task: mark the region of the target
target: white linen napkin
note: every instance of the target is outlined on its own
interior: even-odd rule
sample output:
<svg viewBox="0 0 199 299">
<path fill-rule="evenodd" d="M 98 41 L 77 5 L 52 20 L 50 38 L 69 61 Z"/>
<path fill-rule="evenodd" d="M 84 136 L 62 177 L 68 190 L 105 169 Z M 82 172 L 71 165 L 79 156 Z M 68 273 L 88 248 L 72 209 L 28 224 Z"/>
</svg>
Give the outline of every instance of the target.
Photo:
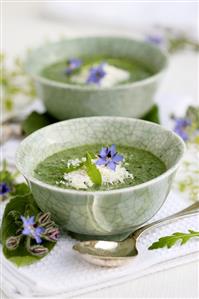
<svg viewBox="0 0 199 299">
<path fill-rule="evenodd" d="M 199 230 L 199 216 L 195 215 L 173 222 L 166 226 L 157 229 L 152 229 L 142 235 L 138 241 L 139 256 L 135 257 L 129 264 L 118 268 L 110 269 L 99 267 L 89 264 L 83 260 L 73 252 L 72 246 L 76 241 L 68 237 L 62 238 L 57 244 L 50 254 L 37 263 L 26 267 L 18 268 L 13 265 L 4 258 L 1 252 L 2 284 L 3 292 L 12 298 L 23 297 L 28 298 L 42 296 L 62 297 L 64 293 L 67 293 L 67 297 L 74 296 L 111 285 L 135 278 L 170 267 L 194 260 L 199 259 L 199 240 L 193 239 L 183 246 L 176 244 L 171 250 L 166 248 L 150 251 L 147 248 L 160 237 L 171 234 L 177 231 L 187 232 L 188 227 L 194 230 Z M 188 201 L 181 197 L 179 193 L 172 191 L 167 200 L 159 212 L 151 221 L 158 219 L 182 209 L 187 205 Z"/>
</svg>

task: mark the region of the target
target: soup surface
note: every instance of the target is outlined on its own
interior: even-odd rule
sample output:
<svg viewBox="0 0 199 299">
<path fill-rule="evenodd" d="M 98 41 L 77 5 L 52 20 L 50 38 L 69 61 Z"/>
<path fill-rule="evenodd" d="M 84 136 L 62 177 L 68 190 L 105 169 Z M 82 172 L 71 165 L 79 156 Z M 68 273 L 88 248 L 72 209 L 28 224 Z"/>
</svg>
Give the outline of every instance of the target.
<svg viewBox="0 0 199 299">
<path fill-rule="evenodd" d="M 143 64 L 139 62 L 125 58 L 118 58 L 104 57 L 94 56 L 96 57 L 84 58 L 81 59 L 82 63 L 81 67 L 75 70 L 75 72 L 69 75 L 66 74 L 67 61 L 59 61 L 47 66 L 41 71 L 41 75 L 44 77 L 54 81 L 79 85 L 87 85 L 86 79 L 90 68 L 94 66 L 99 65 L 103 63 L 108 65 L 104 68 L 107 74 L 108 75 L 103 78 L 102 83 L 98 85 L 107 87 L 121 84 L 133 82 L 145 79 L 150 76 L 151 76 L 155 73 Z"/>
<path fill-rule="evenodd" d="M 60 188 L 71 189 L 85 189 L 88 191 L 112 190 L 137 185 L 150 180 L 160 175 L 166 171 L 166 166 L 158 157 L 147 151 L 137 148 L 117 145 L 116 148 L 118 154 L 122 155 L 123 161 L 118 163 L 115 172 L 106 166 L 98 166 L 98 168 L 101 172 L 104 183 L 99 186 L 94 184 L 93 185 L 89 184 L 85 187 L 76 187 L 76 185 L 70 185 L 67 171 L 68 167 L 68 163 L 72 161 L 73 165 L 79 160 L 83 159 L 84 161 L 87 152 L 95 154 L 95 158 L 92 160 L 94 164 L 98 158 L 99 152 L 103 145 L 99 144 L 95 144 L 93 145 L 87 145 L 63 150 L 48 157 L 43 161 L 38 164 L 34 172 L 34 176 L 41 181 L 42 181 L 51 185 L 59 186 Z M 78 179 L 78 175 L 82 175 L 81 170 L 77 170 L 69 174 Z M 111 183 L 108 182 L 110 176 L 111 178 Z"/>
</svg>

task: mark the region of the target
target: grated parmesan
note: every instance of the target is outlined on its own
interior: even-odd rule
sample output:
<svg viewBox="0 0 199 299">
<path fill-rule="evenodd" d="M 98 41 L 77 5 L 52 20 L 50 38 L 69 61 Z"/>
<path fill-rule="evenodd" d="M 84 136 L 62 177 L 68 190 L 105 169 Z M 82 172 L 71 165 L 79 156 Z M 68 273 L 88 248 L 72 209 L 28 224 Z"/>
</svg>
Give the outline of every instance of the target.
<svg viewBox="0 0 199 299">
<path fill-rule="evenodd" d="M 114 171 L 107 167 L 103 165 L 97 165 L 97 167 L 101 174 L 102 178 L 102 184 L 105 185 L 111 184 L 111 185 L 124 182 L 124 180 L 129 178 L 133 179 L 133 174 L 131 174 L 123 165 L 122 167 L 122 163 L 119 163 L 116 167 L 115 171 Z M 65 182 L 65 185 L 68 186 L 72 187 L 76 189 L 83 189 L 85 190 L 93 186 L 93 183 L 89 177 L 86 171 L 82 169 L 77 170 L 69 173 L 65 173 L 63 178 L 64 182 L 62 179 L 61 183 Z M 70 160 L 68 161 L 68 165 L 78 166 L 79 164 L 82 160 L 76 159 L 74 160 Z M 93 164 L 97 160 L 92 160 Z"/>
<path fill-rule="evenodd" d="M 66 182 L 66 186 L 68 186 L 72 187 L 76 189 L 88 189 L 88 188 L 93 186 L 93 184 L 86 172 L 85 170 L 78 170 L 76 171 L 72 171 L 74 172 L 64 174 L 64 179 Z"/>
<path fill-rule="evenodd" d="M 72 160 L 68 160 L 67 165 L 68 169 L 70 166 L 75 166 L 73 167 L 79 166 L 81 162 L 85 162 L 86 160 L 86 159 L 84 156 L 81 160 L 77 158 L 73 160 L 71 159 Z"/>
<path fill-rule="evenodd" d="M 102 178 L 102 183 L 105 184 L 110 184 L 123 183 L 125 179 L 130 178 L 134 179 L 133 178 L 133 175 L 127 171 L 125 167 L 121 167 L 123 166 L 120 164 L 119 163 L 116 167 L 115 171 L 114 171 L 107 167 L 103 165 L 97 166 L 101 174 Z"/>
</svg>

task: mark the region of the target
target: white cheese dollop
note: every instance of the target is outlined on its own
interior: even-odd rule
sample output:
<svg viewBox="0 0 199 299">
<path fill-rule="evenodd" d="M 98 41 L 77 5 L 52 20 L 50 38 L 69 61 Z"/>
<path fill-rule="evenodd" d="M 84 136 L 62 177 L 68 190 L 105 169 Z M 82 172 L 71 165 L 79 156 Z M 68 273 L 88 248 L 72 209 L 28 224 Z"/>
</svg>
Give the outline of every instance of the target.
<svg viewBox="0 0 199 299">
<path fill-rule="evenodd" d="M 130 77 L 130 75 L 128 71 L 118 68 L 112 65 L 106 64 L 105 63 L 104 70 L 106 73 L 106 74 L 100 81 L 99 87 L 111 87 L 129 79 Z M 88 68 L 84 68 L 80 73 L 71 77 L 71 82 L 78 84 L 86 84 L 87 78 L 88 78 L 89 70 Z"/>
</svg>

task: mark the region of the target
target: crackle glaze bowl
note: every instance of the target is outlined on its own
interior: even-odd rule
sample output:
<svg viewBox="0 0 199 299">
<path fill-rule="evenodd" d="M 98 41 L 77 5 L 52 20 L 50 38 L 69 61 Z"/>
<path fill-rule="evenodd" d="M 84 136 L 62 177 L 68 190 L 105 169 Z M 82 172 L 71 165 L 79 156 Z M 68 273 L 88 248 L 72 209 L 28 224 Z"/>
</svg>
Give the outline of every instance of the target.
<svg viewBox="0 0 199 299">
<path fill-rule="evenodd" d="M 150 110 L 154 103 L 154 95 L 156 91 L 163 73 L 167 65 L 167 55 L 157 47 L 146 42 L 128 38 L 110 37 L 86 37 L 63 40 L 56 43 L 51 43 L 32 51 L 27 58 L 26 67 L 27 71 L 33 78 L 35 82 L 38 95 L 43 101 L 49 113 L 59 120 L 81 117 L 92 116 L 119 116 L 140 118 Z M 66 60 L 72 57 L 89 57 L 95 55 L 106 55 L 114 58 L 121 57 L 132 59 L 144 65 L 149 69 L 153 71 L 154 74 L 145 79 L 132 83 L 117 85 L 113 87 L 101 87 L 89 85 L 77 85 L 58 82 L 48 79 L 41 75 L 41 71 L 47 66 L 61 60 Z"/>
<path fill-rule="evenodd" d="M 185 147 L 183 141 L 174 133 L 166 129 L 159 125 L 146 121 L 128 118 L 116 117 L 87 117 L 59 122 L 41 129 L 32 134 L 23 141 L 19 147 L 16 159 L 18 169 L 24 176 L 29 183 L 35 199 L 39 207 L 44 211 L 50 211 L 55 220 L 60 226 L 64 230 L 72 232 L 75 237 L 81 239 L 97 239 L 122 240 L 141 225 L 150 219 L 160 208 L 164 202 L 170 190 L 172 181 L 184 152 Z M 34 170 L 38 163 L 54 153 L 65 149 L 88 144 L 95 144 L 100 142 L 106 144 L 117 144 L 136 147 L 150 151 L 158 157 L 165 163 L 167 170 L 159 176 L 151 180 L 136 186 L 108 191 L 84 191 L 64 189 L 44 183 L 34 177 Z"/>
</svg>

